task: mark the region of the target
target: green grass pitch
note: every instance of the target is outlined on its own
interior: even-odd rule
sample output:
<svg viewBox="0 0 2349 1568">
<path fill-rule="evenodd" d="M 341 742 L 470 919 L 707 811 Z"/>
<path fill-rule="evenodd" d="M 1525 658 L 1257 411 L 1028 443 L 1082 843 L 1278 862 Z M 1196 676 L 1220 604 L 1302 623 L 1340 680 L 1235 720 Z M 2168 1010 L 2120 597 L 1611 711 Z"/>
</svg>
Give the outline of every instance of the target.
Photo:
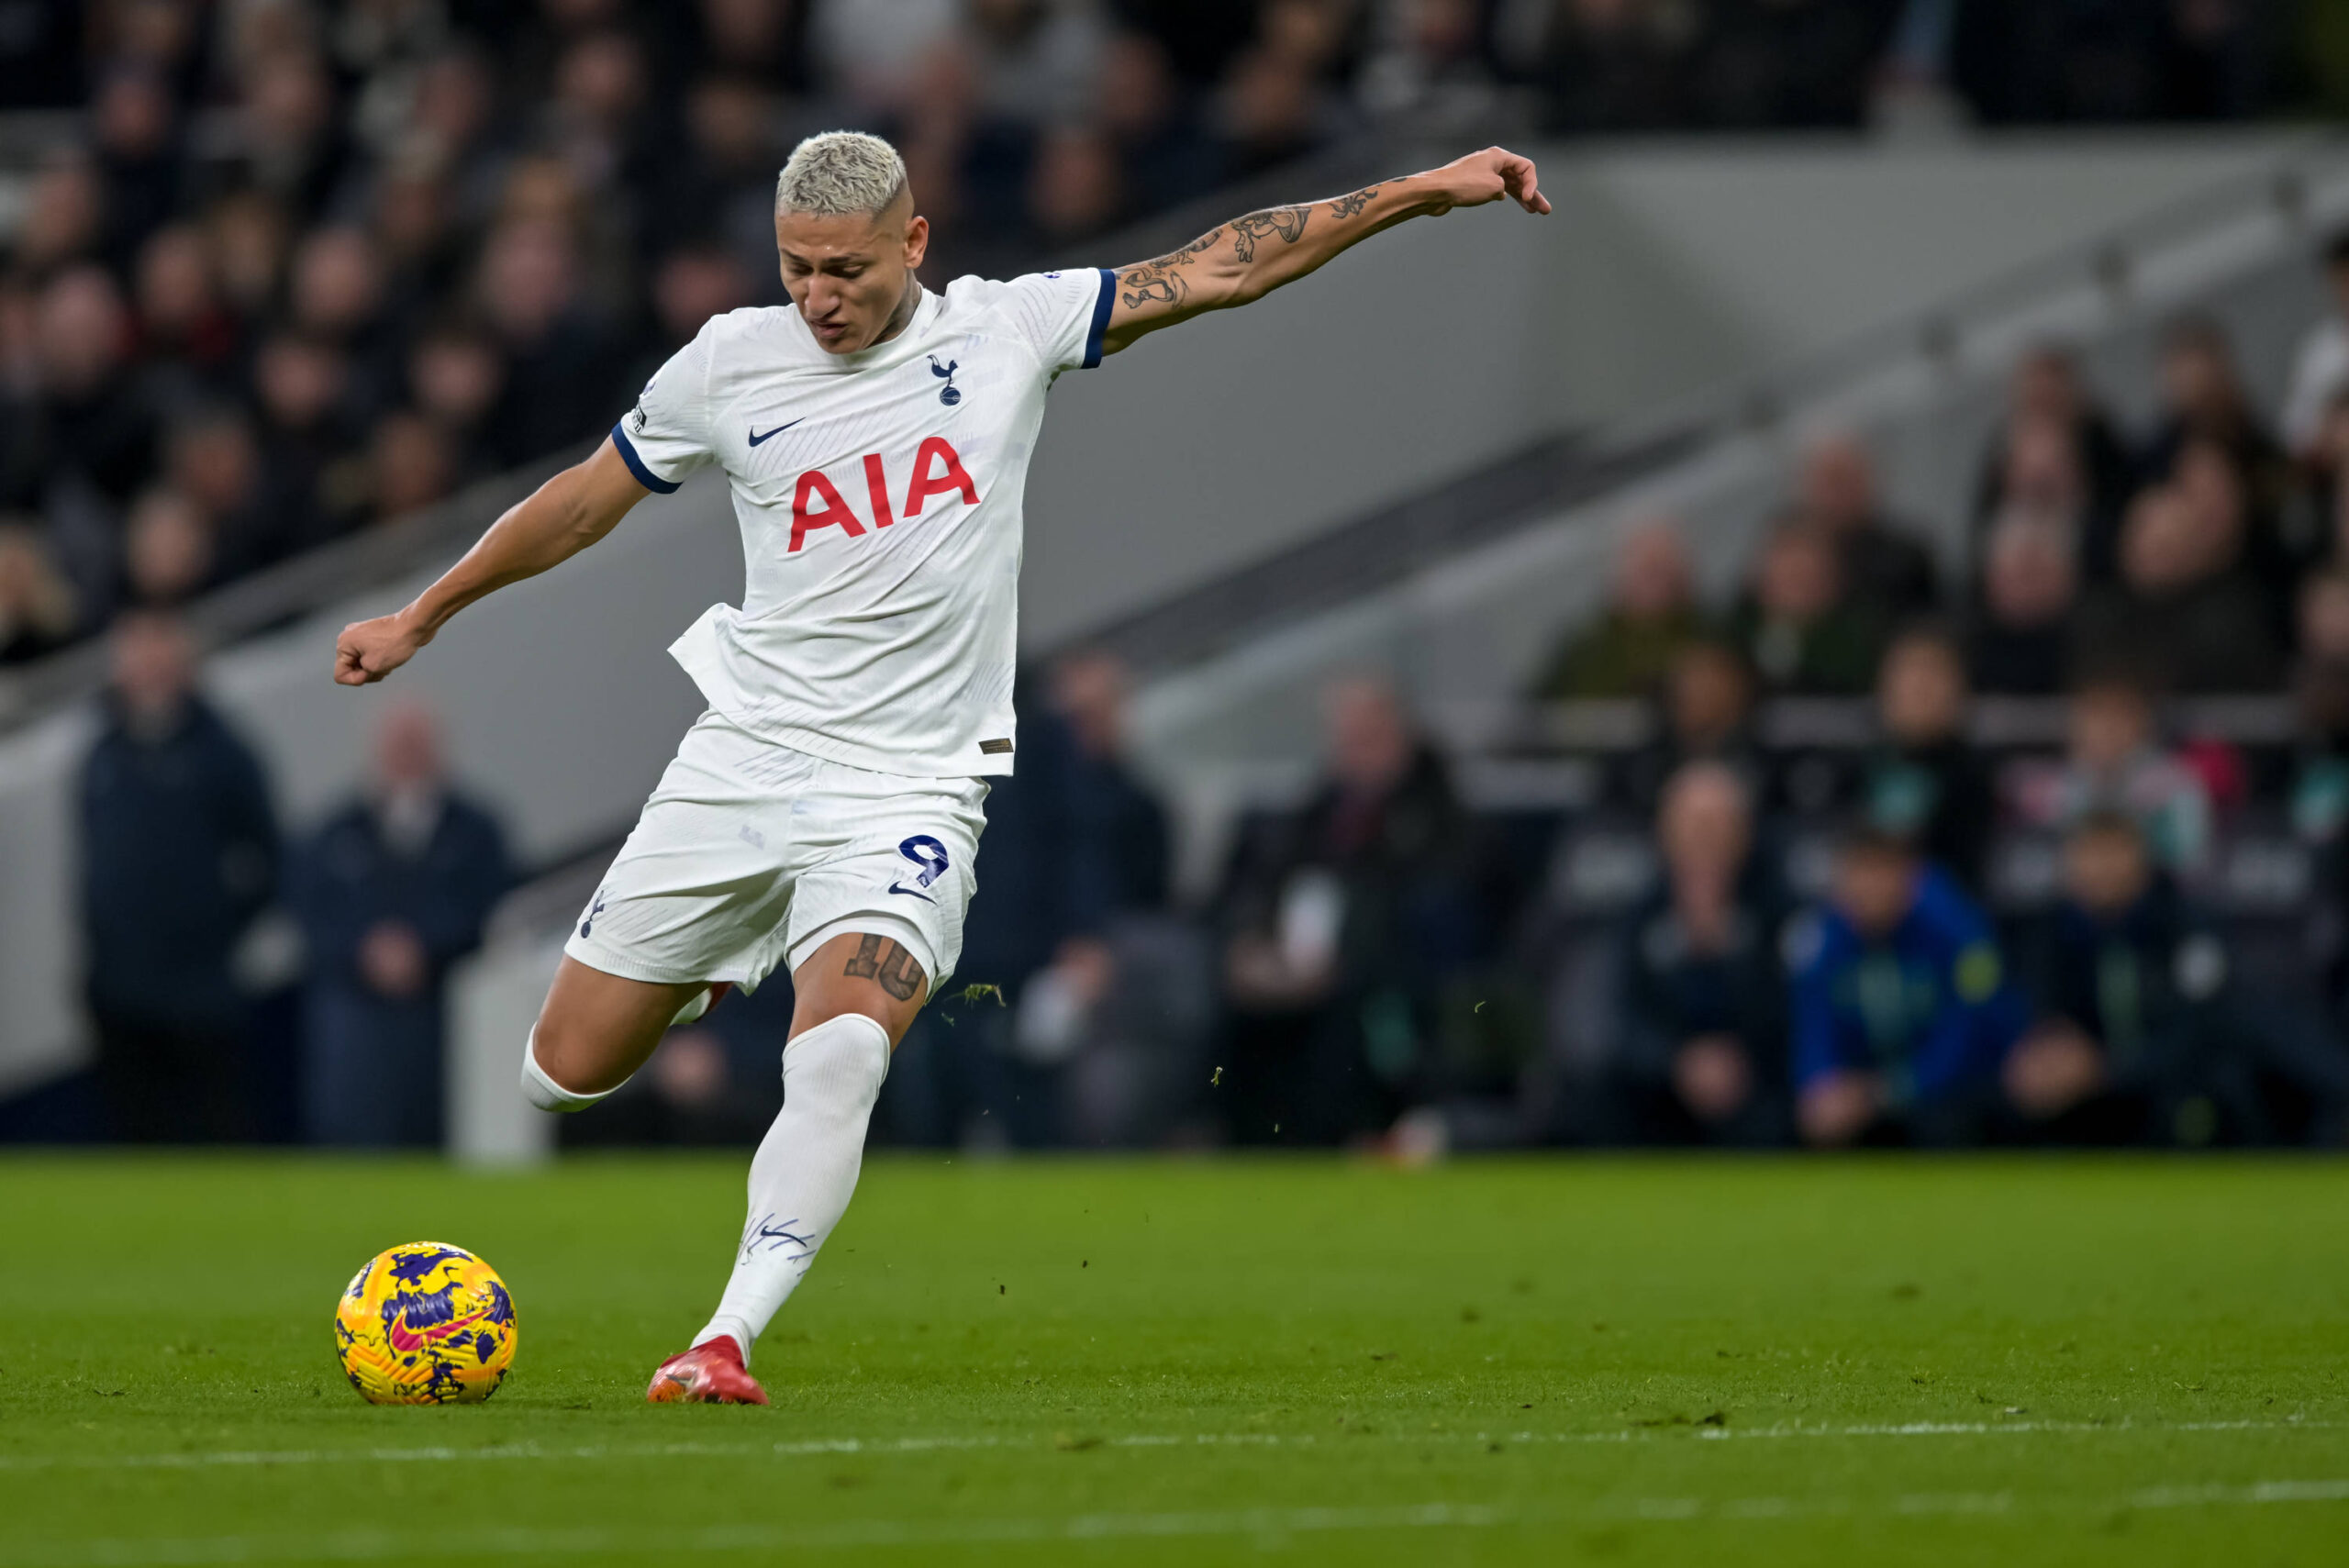
<svg viewBox="0 0 2349 1568">
<path fill-rule="evenodd" d="M 1466 1162 L 1413 1174 L 1331 1160 L 1166 1162 L 873 1160 L 846 1224 L 758 1352 L 773 1409 L 647 1407 L 643 1385 L 710 1308 L 740 1218 L 740 1160 L 580 1159 L 532 1174 L 472 1174 L 425 1162 L 92 1157 L 0 1160 L 0 1568 L 145 1562 L 558 1562 L 2135 1563 L 2349 1563 L 2349 1165 L 2311 1162 L 1588 1161 Z M 417 1238 L 471 1246 L 503 1271 L 519 1309 L 519 1358 L 505 1390 L 477 1408 L 370 1409 L 340 1381 L 328 1329 L 337 1290 L 373 1251 Z"/>
</svg>

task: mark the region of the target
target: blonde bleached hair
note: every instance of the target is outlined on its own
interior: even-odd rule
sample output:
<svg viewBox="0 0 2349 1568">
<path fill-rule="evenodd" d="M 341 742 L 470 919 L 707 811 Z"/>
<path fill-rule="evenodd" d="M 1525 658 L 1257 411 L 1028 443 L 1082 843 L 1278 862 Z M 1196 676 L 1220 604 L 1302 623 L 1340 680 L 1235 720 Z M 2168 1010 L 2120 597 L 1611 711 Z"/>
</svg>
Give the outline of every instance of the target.
<svg viewBox="0 0 2349 1568">
<path fill-rule="evenodd" d="M 885 139 L 860 132 L 839 130 L 811 136 L 798 143 L 777 178 L 775 213 L 804 213 L 820 216 L 876 216 L 886 210 L 907 186 L 907 168 L 897 150 Z"/>
</svg>

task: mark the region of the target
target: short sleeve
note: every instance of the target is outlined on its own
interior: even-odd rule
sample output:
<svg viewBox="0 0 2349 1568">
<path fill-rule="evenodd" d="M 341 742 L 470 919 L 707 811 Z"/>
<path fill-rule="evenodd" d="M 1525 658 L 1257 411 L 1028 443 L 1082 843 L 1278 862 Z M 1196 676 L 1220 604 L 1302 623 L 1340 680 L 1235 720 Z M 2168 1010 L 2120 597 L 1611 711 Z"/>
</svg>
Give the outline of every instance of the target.
<svg viewBox="0 0 2349 1568">
<path fill-rule="evenodd" d="M 999 308 L 1050 373 L 1097 366 L 1102 357 L 1103 340 L 1114 298 L 1114 273 L 1105 268 L 1025 275 L 1003 284 Z"/>
<path fill-rule="evenodd" d="M 643 388 L 635 406 L 610 430 L 613 444 L 637 480 L 655 494 L 674 493 L 687 475 L 714 458 L 708 439 L 707 390 L 709 368 L 709 327 L 668 360 Z"/>
</svg>

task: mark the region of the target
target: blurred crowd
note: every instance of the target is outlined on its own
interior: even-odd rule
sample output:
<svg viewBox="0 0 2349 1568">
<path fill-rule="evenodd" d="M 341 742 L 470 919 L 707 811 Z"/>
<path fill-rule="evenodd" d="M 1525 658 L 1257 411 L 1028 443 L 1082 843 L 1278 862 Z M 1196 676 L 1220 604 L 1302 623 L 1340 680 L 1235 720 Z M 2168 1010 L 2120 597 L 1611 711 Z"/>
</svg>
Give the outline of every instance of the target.
<svg viewBox="0 0 2349 1568">
<path fill-rule="evenodd" d="M 838 123 L 883 130 L 904 146 L 937 236 L 930 279 L 1015 267 L 1396 117 L 1481 128 L 1505 105 L 1553 131 L 1856 126 L 1902 95 L 1937 94 L 1993 122 L 2214 118 L 2308 101 L 2307 59 L 2330 60 L 2323 21 L 2244 0 L 17 0 L 0 28 L 0 105 L 78 111 L 31 181 L 0 266 L 0 662 L 38 657 L 104 625 L 121 608 L 168 609 L 231 577 L 434 502 L 465 482 L 584 440 L 710 313 L 779 298 L 768 212 L 774 172 L 797 136 Z"/>
</svg>

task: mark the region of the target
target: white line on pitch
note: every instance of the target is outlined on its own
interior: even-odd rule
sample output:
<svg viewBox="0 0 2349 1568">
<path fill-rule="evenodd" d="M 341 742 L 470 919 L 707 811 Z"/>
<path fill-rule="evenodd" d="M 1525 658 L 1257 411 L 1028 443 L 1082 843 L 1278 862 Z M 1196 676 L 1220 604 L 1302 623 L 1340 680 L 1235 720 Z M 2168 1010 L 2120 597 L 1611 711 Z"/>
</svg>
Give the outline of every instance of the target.
<svg viewBox="0 0 2349 1568">
<path fill-rule="evenodd" d="M 653 1532 L 599 1529 L 467 1529 L 460 1544 L 445 1534 L 352 1531 L 305 1536 L 234 1536 L 108 1540 L 31 1544 L 0 1553 L 0 1568 L 112 1568 L 130 1564 L 203 1564 L 299 1560 L 361 1561 L 431 1557 L 455 1548 L 466 1556 L 629 1556 L 1149 1538 L 1252 1537 L 1271 1540 L 1288 1535 L 1398 1529 L 1475 1529 L 1621 1518 L 1664 1524 L 1714 1519 L 1744 1521 L 1887 1513 L 1902 1518 L 2005 1515 L 2029 1508 L 2065 1506 L 2067 1501 L 2001 1493 L 1908 1494 L 1867 1502 L 1843 1497 L 1766 1496 L 1717 1500 L 1687 1496 L 1606 1500 L 1581 1510 L 1441 1503 L 1386 1508 L 1280 1508 L 914 1522 L 892 1520 L 846 1521 L 830 1525 L 742 1525 Z M 2349 1502 L 2349 1480 L 2323 1479 L 2145 1488 L 2089 1506 L 2149 1510 Z"/>
<path fill-rule="evenodd" d="M 965 1450 L 1041 1447 L 1062 1440 L 1042 1436 L 942 1435 L 890 1439 L 843 1438 L 754 1443 L 666 1442 L 549 1447 L 536 1444 L 270 1451 L 201 1451 L 128 1455 L 0 1455 L 0 1473 L 57 1468 L 100 1469 L 262 1468 L 367 1462 L 410 1463 L 697 1458 L 802 1457 L 827 1454 L 889 1455 Z M 2290 1419 L 2172 1423 L 2019 1421 L 2002 1423 L 1782 1424 L 1761 1428 L 1663 1427 L 1586 1432 L 1385 1430 L 1350 1433 L 1335 1440 L 1350 1443 L 1369 1440 L 1414 1443 L 1617 1444 L 1680 1440 L 1813 1440 L 2047 1435 L 2321 1431 L 2337 1430 L 2337 1423 Z M 1314 1433 L 1126 1434 L 1092 1440 L 1103 1446 L 1127 1448 L 1185 1446 L 1313 1446 L 1325 1440 Z"/>
</svg>

